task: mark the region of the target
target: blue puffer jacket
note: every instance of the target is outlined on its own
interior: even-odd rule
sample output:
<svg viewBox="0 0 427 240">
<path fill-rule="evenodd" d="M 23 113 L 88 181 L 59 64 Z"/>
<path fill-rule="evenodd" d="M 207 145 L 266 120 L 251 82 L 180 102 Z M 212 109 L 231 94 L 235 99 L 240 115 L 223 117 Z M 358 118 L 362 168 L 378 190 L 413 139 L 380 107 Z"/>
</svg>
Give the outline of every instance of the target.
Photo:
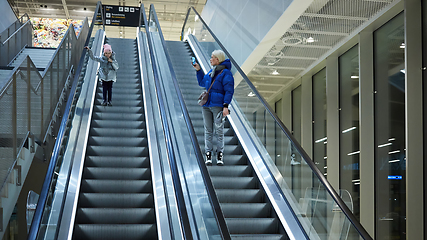
<svg viewBox="0 0 427 240">
<path fill-rule="evenodd" d="M 220 74 L 221 70 L 217 71 L 218 76 L 216 76 L 216 79 L 209 93 L 209 99 L 203 107 L 223 107 L 223 103 L 230 104 L 234 93 L 234 78 L 231 72 L 231 63 L 229 59 L 228 59 L 219 64 L 225 66 L 225 68 Z M 197 77 L 199 86 L 204 87 L 208 90 L 212 82 L 212 78 L 210 76 L 211 70 L 205 75 L 203 75 L 203 71 L 199 70 L 197 73 Z"/>
</svg>

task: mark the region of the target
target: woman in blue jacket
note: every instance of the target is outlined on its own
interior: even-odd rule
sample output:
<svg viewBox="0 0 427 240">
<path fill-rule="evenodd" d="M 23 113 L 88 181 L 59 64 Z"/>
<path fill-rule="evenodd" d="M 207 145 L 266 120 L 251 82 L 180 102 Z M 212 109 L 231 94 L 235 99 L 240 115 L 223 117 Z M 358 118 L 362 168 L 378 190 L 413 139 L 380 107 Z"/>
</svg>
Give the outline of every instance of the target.
<svg viewBox="0 0 427 240">
<path fill-rule="evenodd" d="M 115 58 L 115 54 L 112 50 L 111 45 L 105 43 L 103 52 L 103 56 L 98 57 L 93 55 L 93 53 L 89 47 L 85 46 L 89 53 L 89 57 L 93 60 L 99 62 L 100 66 L 98 74 L 99 79 L 102 81 L 103 93 L 103 101 L 102 105 L 105 106 L 108 104 L 108 106 L 112 106 L 111 102 L 112 98 L 112 88 L 113 84 L 116 80 L 117 71 L 119 67 L 117 60 Z"/>
<path fill-rule="evenodd" d="M 225 118 L 229 113 L 228 106 L 230 103 L 234 93 L 234 78 L 231 72 L 231 64 L 229 59 L 225 59 L 225 55 L 223 51 L 219 50 L 212 51 L 210 62 L 213 68 L 205 76 L 198 63 L 194 63 L 194 67 L 197 71 L 197 77 L 199 86 L 209 89 L 209 88 L 214 80 L 214 82 L 210 91 L 208 101 L 203 106 L 202 110 L 204 122 L 205 150 L 206 158 L 205 162 L 208 166 L 212 164 L 213 140 L 214 125 L 217 138 L 217 165 L 223 166 L 224 162 L 223 158 L 224 146 L 224 126 Z"/>
</svg>

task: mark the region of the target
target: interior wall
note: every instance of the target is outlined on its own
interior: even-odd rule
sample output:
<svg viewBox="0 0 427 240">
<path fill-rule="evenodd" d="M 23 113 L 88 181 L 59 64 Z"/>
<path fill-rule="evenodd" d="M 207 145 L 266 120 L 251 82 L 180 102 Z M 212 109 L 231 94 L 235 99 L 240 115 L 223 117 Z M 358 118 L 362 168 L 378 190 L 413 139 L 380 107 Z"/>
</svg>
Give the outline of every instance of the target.
<svg viewBox="0 0 427 240">
<path fill-rule="evenodd" d="M 13 23 L 17 20 L 17 16 L 16 18 L 15 14 L 9 4 L 6 0 L 2 0 L 4 1 L 0 1 L 0 9 L 2 9 L 2 14 L 0 14 L 0 33 L 1 33 L 6 29 Z"/>
</svg>

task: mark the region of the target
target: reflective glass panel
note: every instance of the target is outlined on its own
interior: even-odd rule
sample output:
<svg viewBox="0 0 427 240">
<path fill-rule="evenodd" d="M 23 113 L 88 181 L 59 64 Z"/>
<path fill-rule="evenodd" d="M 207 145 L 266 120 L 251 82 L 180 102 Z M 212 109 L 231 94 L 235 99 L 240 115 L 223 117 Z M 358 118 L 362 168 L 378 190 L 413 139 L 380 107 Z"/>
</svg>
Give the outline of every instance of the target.
<svg viewBox="0 0 427 240">
<path fill-rule="evenodd" d="M 340 121 L 340 188 L 348 191 L 353 199 L 354 205 L 354 213 L 356 217 L 360 219 L 359 209 L 360 195 L 359 157 L 359 128 L 359 67 L 358 44 L 339 57 L 339 97 L 340 111 L 339 110 Z"/>
<path fill-rule="evenodd" d="M 313 76 L 313 128 L 313 160 L 321 172 L 327 177 L 327 135 L 326 96 L 326 67 Z"/>
<path fill-rule="evenodd" d="M 404 54 L 405 50 L 404 39 L 404 15 L 402 13 L 374 32 L 374 89 L 376 94 L 374 95 L 375 127 L 375 175 L 376 235 L 376 239 L 406 239 L 405 231 L 406 227 L 406 192 L 405 181 L 406 177 L 405 126 L 405 66 Z"/>
</svg>

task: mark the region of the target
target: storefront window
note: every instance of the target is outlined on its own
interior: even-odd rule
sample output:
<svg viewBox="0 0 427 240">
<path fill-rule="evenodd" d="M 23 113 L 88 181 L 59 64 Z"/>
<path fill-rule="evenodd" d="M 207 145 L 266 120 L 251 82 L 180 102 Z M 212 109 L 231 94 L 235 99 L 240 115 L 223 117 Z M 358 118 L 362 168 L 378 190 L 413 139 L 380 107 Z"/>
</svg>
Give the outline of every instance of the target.
<svg viewBox="0 0 427 240">
<path fill-rule="evenodd" d="M 403 13 L 401 13 L 376 31 L 374 33 L 374 89 L 375 93 L 374 97 L 375 137 L 375 181 L 376 239 L 380 240 L 385 239 L 406 239 L 405 230 L 406 232 L 406 189 L 405 185 L 406 179 L 405 124 L 405 66 L 404 19 Z"/>
<path fill-rule="evenodd" d="M 360 199 L 360 187 L 359 164 L 360 151 L 359 144 L 359 74 L 359 65 L 358 44 L 339 57 L 339 99 L 340 109 L 339 113 L 340 125 L 340 189 L 348 191 L 353 201 L 353 211 L 356 217 L 360 219 L 359 207 Z"/>
<path fill-rule="evenodd" d="M 326 115 L 327 111 L 326 106 L 326 67 L 313 76 L 312 82 L 313 90 L 313 141 L 313 160 L 321 172 L 327 177 L 327 120 Z"/>
</svg>

